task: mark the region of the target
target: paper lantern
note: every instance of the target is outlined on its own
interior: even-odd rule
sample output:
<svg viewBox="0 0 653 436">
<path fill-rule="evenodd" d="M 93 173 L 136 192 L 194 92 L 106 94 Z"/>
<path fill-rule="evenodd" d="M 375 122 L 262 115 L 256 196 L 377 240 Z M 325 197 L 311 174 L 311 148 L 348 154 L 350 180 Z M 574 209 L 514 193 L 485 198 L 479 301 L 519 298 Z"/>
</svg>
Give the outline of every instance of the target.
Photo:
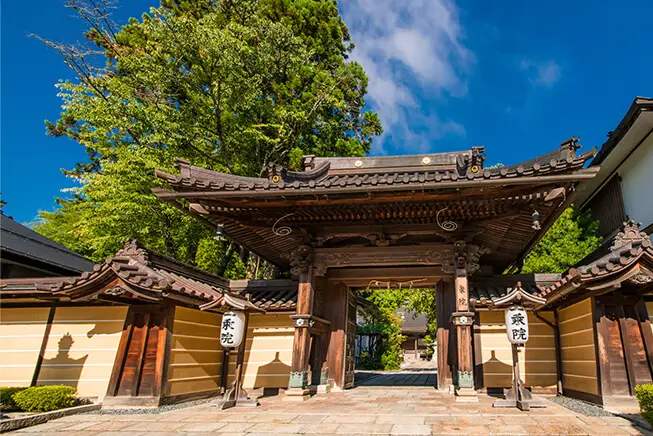
<svg viewBox="0 0 653 436">
<path fill-rule="evenodd" d="M 241 344 L 245 334 L 244 329 L 246 316 L 244 312 L 236 311 L 229 311 L 224 314 L 222 319 L 220 337 L 220 343 L 222 347 L 229 348 L 236 348 Z"/>
<path fill-rule="evenodd" d="M 521 306 L 513 306 L 505 311 L 505 321 L 508 339 L 513 344 L 525 344 L 528 340 L 529 336 L 528 319 L 526 310 Z"/>
</svg>

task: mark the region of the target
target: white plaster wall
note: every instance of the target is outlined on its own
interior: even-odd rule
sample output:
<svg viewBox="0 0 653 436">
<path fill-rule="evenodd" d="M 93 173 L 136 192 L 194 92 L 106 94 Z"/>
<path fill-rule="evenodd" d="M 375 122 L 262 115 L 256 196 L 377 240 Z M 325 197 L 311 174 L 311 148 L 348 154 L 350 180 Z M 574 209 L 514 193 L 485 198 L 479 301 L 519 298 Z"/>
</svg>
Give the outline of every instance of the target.
<svg viewBox="0 0 653 436">
<path fill-rule="evenodd" d="M 623 196 L 626 213 L 628 217 L 642 223 L 642 229 L 653 223 L 653 135 L 649 135 L 648 137 L 638 148 L 621 166 L 618 170 L 620 176 Z"/>
</svg>

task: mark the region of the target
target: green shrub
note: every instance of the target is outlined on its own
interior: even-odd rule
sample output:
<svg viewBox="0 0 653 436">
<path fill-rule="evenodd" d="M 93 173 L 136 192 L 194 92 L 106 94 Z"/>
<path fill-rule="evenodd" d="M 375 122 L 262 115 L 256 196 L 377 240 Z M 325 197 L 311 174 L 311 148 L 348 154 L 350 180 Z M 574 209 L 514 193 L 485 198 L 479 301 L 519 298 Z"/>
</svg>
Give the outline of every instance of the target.
<svg viewBox="0 0 653 436">
<path fill-rule="evenodd" d="M 643 384 L 636 386 L 636 397 L 640 405 L 640 409 L 644 412 L 653 411 L 653 384 Z"/>
<path fill-rule="evenodd" d="M 5 409 L 11 409 L 17 407 L 13 399 L 13 395 L 17 393 L 26 389 L 26 387 L 0 387 L 0 408 Z"/>
<path fill-rule="evenodd" d="M 642 418 L 644 418 L 647 423 L 653 427 L 653 411 L 647 411 L 641 413 Z"/>
<path fill-rule="evenodd" d="M 366 370 L 376 370 L 383 369 L 380 359 L 379 355 L 372 357 L 369 352 L 363 351 L 360 355 L 358 363 L 356 364 L 357 369 Z"/>
<path fill-rule="evenodd" d="M 642 411 L 642 417 L 653 427 L 653 384 L 644 384 L 636 386 L 636 396 L 639 403 L 640 408 Z"/>
<path fill-rule="evenodd" d="M 22 409 L 29 412 L 46 412 L 71 407 L 75 404 L 77 399 L 75 387 L 62 385 L 52 385 L 48 386 L 41 386 L 31 387 L 15 394 L 13 397 L 16 405 Z"/>
</svg>

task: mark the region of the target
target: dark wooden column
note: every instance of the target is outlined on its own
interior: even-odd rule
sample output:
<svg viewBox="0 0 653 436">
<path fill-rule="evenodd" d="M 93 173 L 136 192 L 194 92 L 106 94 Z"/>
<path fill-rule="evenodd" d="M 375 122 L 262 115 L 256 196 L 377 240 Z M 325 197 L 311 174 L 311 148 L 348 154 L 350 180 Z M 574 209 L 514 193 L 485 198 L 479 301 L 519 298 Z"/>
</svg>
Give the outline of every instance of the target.
<svg viewBox="0 0 653 436">
<path fill-rule="evenodd" d="M 348 295 L 349 289 L 344 283 L 330 284 L 325 306 L 325 316 L 331 323 L 330 341 L 328 345 L 327 358 L 329 384 L 332 385 L 333 390 L 340 390 L 344 389 L 345 358 L 346 332 Z"/>
<path fill-rule="evenodd" d="M 457 349 L 457 368 L 455 381 L 457 401 L 473 401 L 476 397 L 476 392 L 474 388 L 472 327 L 474 318 L 474 313 L 470 311 L 469 300 L 469 285 L 468 278 L 469 248 L 464 241 L 456 241 L 454 245 L 454 255 L 455 269 L 454 286 L 456 302 L 456 311 L 452 315 L 452 322 L 456 327 Z"/>
<path fill-rule="evenodd" d="M 436 315 L 438 320 L 437 331 L 437 348 L 438 370 L 437 380 L 438 384 L 438 389 L 449 389 L 453 383 L 453 376 L 457 359 L 457 351 L 455 327 L 448 321 L 452 319 L 452 314 L 456 311 L 455 304 L 455 294 L 453 285 L 453 281 L 440 281 L 436 287 Z"/>
<path fill-rule="evenodd" d="M 295 326 L 290 379 L 286 394 L 288 399 L 297 399 L 302 400 L 307 398 L 309 394 L 309 376 L 309 360 L 311 341 L 310 324 L 312 315 L 314 295 L 313 284 L 313 267 L 312 248 L 308 246 L 300 246 L 290 254 L 290 258 L 292 269 L 292 274 L 299 277 L 297 306 L 296 314 L 291 316 Z"/>
<path fill-rule="evenodd" d="M 325 269 L 320 270 L 319 266 L 313 266 L 313 288 L 314 296 L 312 318 L 310 324 L 309 322 L 312 338 L 312 344 L 310 368 L 311 375 L 310 386 L 311 393 L 327 393 L 329 389 L 328 375 L 329 371 L 327 356 L 331 333 L 330 321 L 328 319 L 326 311 L 327 299 L 329 284 L 327 278 L 320 273 L 327 274 Z"/>
</svg>

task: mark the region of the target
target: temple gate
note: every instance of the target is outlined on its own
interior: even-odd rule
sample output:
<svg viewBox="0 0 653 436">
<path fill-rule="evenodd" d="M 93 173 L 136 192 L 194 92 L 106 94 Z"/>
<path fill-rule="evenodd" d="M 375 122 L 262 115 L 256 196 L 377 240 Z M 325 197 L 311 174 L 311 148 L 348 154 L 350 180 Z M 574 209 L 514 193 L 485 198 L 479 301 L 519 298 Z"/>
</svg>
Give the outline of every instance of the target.
<svg viewBox="0 0 653 436">
<path fill-rule="evenodd" d="M 484 147 L 474 147 L 468 151 L 407 156 L 322 158 L 308 155 L 303 158 L 303 171 L 295 172 L 270 164 L 265 178 L 244 177 L 210 171 L 178 160 L 179 176 L 156 171 L 174 190 L 157 189 L 154 193 L 229 238 L 298 278 L 297 311 L 292 317 L 295 330 L 288 398 L 306 399 L 310 392 L 352 387 L 356 299 L 354 290 L 375 280 L 400 281 L 421 279 L 421 285 L 437 288 L 439 389 L 454 387 L 460 398 L 475 396 L 474 324 L 478 321 L 470 301 L 470 278 L 489 281 L 509 268 L 517 266 L 546 229 L 573 199 L 572 187 L 579 182 L 594 177 L 598 169 L 582 168 L 595 151 L 576 155 L 579 145 L 574 137 L 550 153 L 511 167 L 484 168 Z"/>
</svg>

